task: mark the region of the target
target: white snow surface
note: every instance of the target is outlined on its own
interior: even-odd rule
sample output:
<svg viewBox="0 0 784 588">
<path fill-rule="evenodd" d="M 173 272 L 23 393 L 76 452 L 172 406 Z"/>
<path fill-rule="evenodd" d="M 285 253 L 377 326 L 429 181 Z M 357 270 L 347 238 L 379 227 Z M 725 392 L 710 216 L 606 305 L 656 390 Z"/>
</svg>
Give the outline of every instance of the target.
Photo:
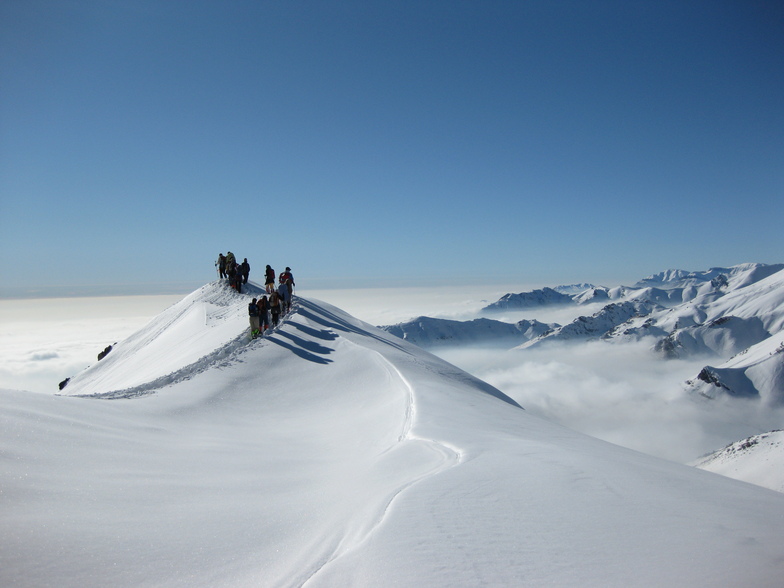
<svg viewBox="0 0 784 588">
<path fill-rule="evenodd" d="M 784 431 L 778 430 L 750 437 L 731 444 L 721 450 L 699 460 L 695 463 L 696 467 L 733 478 L 749 482 L 784 493 Z"/>
<path fill-rule="evenodd" d="M 758 398 L 768 406 L 784 405 L 784 332 L 783 330 L 733 357 L 718 367 L 706 366 L 696 378 L 686 381 L 689 390 L 707 398 L 715 398 L 723 394 L 748 398 Z"/>
<path fill-rule="evenodd" d="M 69 383 L 60 396 L 9 390 L 0 391 L 0 586 L 709 586 L 779 586 L 784 573 L 784 494 L 610 445 L 532 416 L 496 389 L 411 344 L 318 301 L 296 298 L 294 310 L 270 336 L 249 340 L 246 304 L 260 290 L 254 285 L 242 296 L 214 281 L 174 305 Z"/>
</svg>

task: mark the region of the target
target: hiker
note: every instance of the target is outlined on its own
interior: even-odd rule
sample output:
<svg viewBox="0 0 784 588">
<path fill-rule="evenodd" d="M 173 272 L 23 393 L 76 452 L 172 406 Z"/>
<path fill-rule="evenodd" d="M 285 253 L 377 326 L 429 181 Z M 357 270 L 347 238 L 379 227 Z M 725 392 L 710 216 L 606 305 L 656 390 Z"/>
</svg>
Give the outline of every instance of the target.
<svg viewBox="0 0 784 588">
<path fill-rule="evenodd" d="M 290 267 L 286 267 L 284 272 L 281 273 L 279 277 L 279 283 L 284 284 L 290 279 L 292 287 L 294 286 L 293 277 Z"/>
<path fill-rule="evenodd" d="M 281 303 L 281 308 L 282 314 L 286 314 L 290 308 L 290 295 L 289 288 L 287 283 L 281 283 L 277 289 L 277 293 L 280 299 Z"/>
<path fill-rule="evenodd" d="M 294 286 L 293 275 L 291 272 L 291 268 L 287 266 L 284 271 L 280 274 L 279 278 L 281 285 L 285 285 L 286 291 L 283 297 L 285 302 L 286 312 L 290 311 L 291 304 L 293 299 L 293 290 Z"/>
<path fill-rule="evenodd" d="M 262 297 L 257 303 L 260 330 L 262 334 L 269 328 L 268 309 L 268 301 L 266 296 L 262 296 Z"/>
<path fill-rule="evenodd" d="M 274 270 L 270 265 L 266 265 L 265 278 L 265 287 L 268 294 L 272 293 L 274 290 L 275 278 L 275 274 Z"/>
<path fill-rule="evenodd" d="M 225 260 L 225 267 L 226 277 L 228 278 L 232 277 L 230 271 L 236 267 L 236 259 L 234 254 L 230 251 L 228 251 Z"/>
<path fill-rule="evenodd" d="M 229 279 L 229 286 L 234 289 L 241 294 L 242 275 L 241 277 L 239 266 L 235 263 L 230 264 L 228 271 Z"/>
<path fill-rule="evenodd" d="M 216 263 L 219 273 L 219 278 L 223 279 L 223 278 L 227 277 L 226 272 L 226 258 L 221 252 Z"/>
<path fill-rule="evenodd" d="M 227 265 L 226 273 L 228 278 L 230 288 L 235 288 L 236 267 L 236 263 Z"/>
<path fill-rule="evenodd" d="M 281 299 L 277 291 L 273 289 L 273 290 L 269 297 L 269 306 L 271 317 L 272 327 L 274 328 L 278 326 L 279 318 L 281 310 Z"/>
<path fill-rule="evenodd" d="M 257 305 L 257 299 L 253 298 L 251 302 L 248 306 L 249 321 L 250 321 L 251 336 L 254 340 L 260 333 L 259 309 Z"/>
<path fill-rule="evenodd" d="M 246 257 L 243 262 L 240 267 L 242 268 L 240 272 L 242 277 L 242 283 L 247 285 L 250 270 L 250 266 Z"/>
</svg>

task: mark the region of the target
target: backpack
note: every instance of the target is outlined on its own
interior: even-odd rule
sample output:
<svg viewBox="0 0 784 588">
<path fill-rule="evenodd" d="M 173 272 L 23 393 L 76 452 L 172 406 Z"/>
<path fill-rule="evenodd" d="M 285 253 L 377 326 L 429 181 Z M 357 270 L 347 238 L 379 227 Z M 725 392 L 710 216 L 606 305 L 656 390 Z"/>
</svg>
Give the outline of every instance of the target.
<svg viewBox="0 0 784 588">
<path fill-rule="evenodd" d="M 251 302 L 248 307 L 248 310 L 249 316 L 253 317 L 255 316 L 259 316 L 259 311 L 258 307 L 256 303 Z"/>
</svg>

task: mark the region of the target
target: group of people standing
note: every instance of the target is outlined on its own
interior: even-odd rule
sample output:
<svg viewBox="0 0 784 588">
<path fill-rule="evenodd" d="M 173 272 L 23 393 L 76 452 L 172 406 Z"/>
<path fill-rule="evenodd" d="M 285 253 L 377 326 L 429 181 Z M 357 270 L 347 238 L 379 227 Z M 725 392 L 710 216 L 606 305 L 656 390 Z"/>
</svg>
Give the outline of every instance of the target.
<svg viewBox="0 0 784 588">
<path fill-rule="evenodd" d="M 269 295 L 264 295 L 259 299 L 253 298 L 248 306 L 251 334 L 252 339 L 261 336 L 270 326 L 273 328 L 277 327 L 281 315 L 284 315 L 290 311 L 294 285 L 293 276 L 289 267 L 279 276 L 279 286 L 275 288 L 274 270 L 267 265 L 267 278 L 266 289 Z"/>
<path fill-rule="evenodd" d="M 238 292 L 241 292 L 242 284 L 247 284 L 250 268 L 247 258 L 245 258 L 242 264 L 237 263 L 235 255 L 230 250 L 225 256 L 220 252 L 216 265 L 220 279 L 228 278 L 230 287 L 234 289 Z"/>
<path fill-rule="evenodd" d="M 290 266 L 278 276 L 278 286 L 275 285 L 276 279 L 275 271 L 270 265 L 266 265 L 265 272 L 265 286 L 266 294 L 259 299 L 253 298 L 248 308 L 252 338 L 256 338 L 271 326 L 275 327 L 279 324 L 280 316 L 290 312 L 293 295 L 294 281 Z M 237 263 L 235 255 L 230 251 L 224 256 L 221 252 L 216 263 L 220 279 L 228 278 L 230 287 L 241 293 L 242 284 L 247 284 L 250 270 L 250 266 L 246 257 L 241 265 Z"/>
</svg>

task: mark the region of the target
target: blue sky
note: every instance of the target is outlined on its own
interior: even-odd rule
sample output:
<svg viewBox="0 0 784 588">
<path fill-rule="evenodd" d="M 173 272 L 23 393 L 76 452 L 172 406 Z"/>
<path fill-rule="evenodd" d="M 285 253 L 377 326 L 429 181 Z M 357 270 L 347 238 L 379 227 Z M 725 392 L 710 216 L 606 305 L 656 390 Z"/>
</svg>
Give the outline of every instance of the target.
<svg viewBox="0 0 784 588">
<path fill-rule="evenodd" d="M 480 288 L 485 280 L 553 284 L 582 281 L 625 283 L 668 268 L 697 269 L 753 261 L 784 262 L 784 6 L 775 1 L 393 1 L 71 1 L 7 0 L 0 5 L 0 166 L 1 294 L 88 287 L 92 292 L 164 290 L 162 283 L 202 283 L 214 278 L 214 258 L 230 249 L 255 268 L 292 266 L 299 286 L 425 284 L 454 280 Z"/>
</svg>

